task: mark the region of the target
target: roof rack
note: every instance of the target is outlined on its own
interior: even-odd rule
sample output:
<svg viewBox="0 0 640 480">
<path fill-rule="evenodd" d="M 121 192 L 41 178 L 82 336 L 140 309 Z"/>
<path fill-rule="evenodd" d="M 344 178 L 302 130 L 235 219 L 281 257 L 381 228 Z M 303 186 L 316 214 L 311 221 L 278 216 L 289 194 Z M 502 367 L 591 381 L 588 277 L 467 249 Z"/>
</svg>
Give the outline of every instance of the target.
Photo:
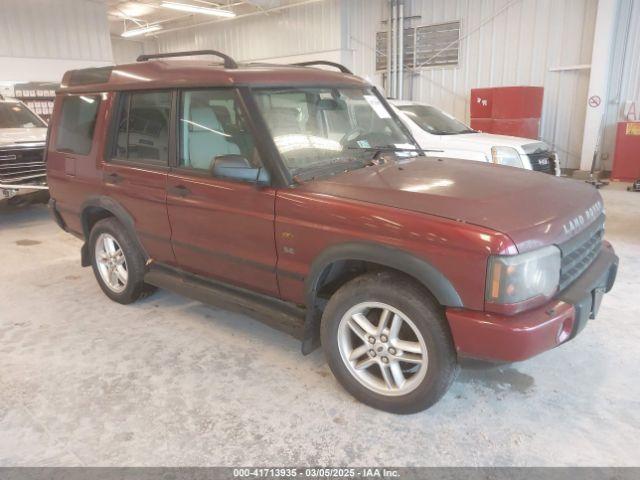
<svg viewBox="0 0 640 480">
<path fill-rule="evenodd" d="M 178 57 L 204 55 L 211 55 L 219 57 L 224 60 L 224 67 L 230 69 L 234 69 L 238 68 L 238 65 L 234 59 L 227 55 L 221 52 L 213 50 L 199 50 L 195 51 L 191 51 L 175 52 L 155 54 L 148 54 L 140 55 L 137 59 L 138 62 L 148 61 L 152 59 Z"/>
<path fill-rule="evenodd" d="M 317 61 L 311 61 L 295 63 L 291 65 L 305 67 L 310 66 L 321 65 L 333 67 L 341 71 L 342 73 L 353 74 L 350 70 L 343 65 L 334 62 L 319 60 Z"/>
</svg>

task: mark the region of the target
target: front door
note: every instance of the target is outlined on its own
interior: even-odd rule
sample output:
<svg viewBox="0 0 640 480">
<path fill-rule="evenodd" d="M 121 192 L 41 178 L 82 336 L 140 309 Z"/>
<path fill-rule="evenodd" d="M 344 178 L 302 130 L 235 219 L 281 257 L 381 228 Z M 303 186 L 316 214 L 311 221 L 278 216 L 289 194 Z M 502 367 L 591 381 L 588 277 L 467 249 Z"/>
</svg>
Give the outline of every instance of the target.
<svg viewBox="0 0 640 480">
<path fill-rule="evenodd" d="M 177 164 L 169 173 L 167 187 L 167 202 L 172 234 L 172 243 L 178 264 L 187 271 L 275 296 L 279 294 L 276 275 L 277 257 L 274 238 L 275 190 L 268 186 L 260 186 L 258 180 L 265 180 L 265 172 L 237 92 L 232 88 L 184 90 L 179 98 L 178 133 L 179 142 Z"/>
<path fill-rule="evenodd" d="M 133 219 L 136 233 L 144 248 L 152 259 L 163 263 L 176 264 L 170 242 L 171 233 L 168 218 L 166 203 L 166 189 L 168 169 L 170 123 L 172 107 L 172 91 L 121 92 L 116 102 L 115 116 L 116 128 L 112 151 L 107 154 L 107 160 L 103 167 L 104 194 L 122 206 Z"/>
</svg>

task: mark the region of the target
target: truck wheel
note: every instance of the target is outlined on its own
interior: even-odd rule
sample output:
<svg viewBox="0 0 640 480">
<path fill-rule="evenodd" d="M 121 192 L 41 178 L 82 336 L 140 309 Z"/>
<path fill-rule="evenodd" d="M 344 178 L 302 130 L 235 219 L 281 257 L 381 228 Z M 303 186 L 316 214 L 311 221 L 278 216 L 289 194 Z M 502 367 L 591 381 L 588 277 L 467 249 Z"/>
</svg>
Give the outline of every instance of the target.
<svg viewBox="0 0 640 480">
<path fill-rule="evenodd" d="M 458 371 L 457 356 L 443 310 L 425 289 L 408 277 L 384 271 L 362 275 L 345 284 L 332 296 L 323 313 L 321 325 L 321 340 L 330 368 L 343 387 L 359 400 L 375 408 L 393 413 L 408 414 L 421 411 L 436 403 L 447 391 Z"/>
<path fill-rule="evenodd" d="M 119 221 L 114 218 L 108 218 L 98 221 L 91 231 L 89 238 L 89 245 L 93 270 L 97 280 L 104 293 L 113 300 L 122 304 L 128 304 L 146 296 L 155 291 L 155 287 L 144 283 L 145 267 L 144 257 L 135 243 Z"/>
</svg>

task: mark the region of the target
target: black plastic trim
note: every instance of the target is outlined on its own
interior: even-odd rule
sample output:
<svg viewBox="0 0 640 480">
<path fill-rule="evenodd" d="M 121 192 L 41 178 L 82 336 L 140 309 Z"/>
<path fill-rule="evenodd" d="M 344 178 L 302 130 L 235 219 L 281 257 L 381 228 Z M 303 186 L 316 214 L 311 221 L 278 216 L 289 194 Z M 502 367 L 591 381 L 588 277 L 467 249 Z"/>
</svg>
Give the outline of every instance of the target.
<svg viewBox="0 0 640 480">
<path fill-rule="evenodd" d="M 339 70 L 340 72 L 348 74 L 353 75 L 352 71 L 343 65 L 335 62 L 319 60 L 317 61 L 311 61 L 295 63 L 291 64 L 292 66 L 307 67 L 312 67 L 317 65 L 324 66 L 328 66 L 333 67 Z"/>
<path fill-rule="evenodd" d="M 296 338 L 301 339 L 304 316 L 304 310 L 290 303 L 232 285 L 206 278 L 201 277 L 167 265 L 156 263 L 152 263 L 145 277 L 145 282 L 177 293 L 210 305 L 246 314 Z"/>
<path fill-rule="evenodd" d="M 140 62 L 156 59 L 167 58 L 191 56 L 210 55 L 216 56 L 223 59 L 225 68 L 230 69 L 237 69 L 238 65 L 233 58 L 221 52 L 214 50 L 197 50 L 195 51 L 190 51 L 174 52 L 154 54 L 145 54 L 137 57 L 137 61 Z"/>
<path fill-rule="evenodd" d="M 604 245 L 599 254 L 589 267 L 572 284 L 559 294 L 557 298 L 574 306 L 575 310 L 575 320 L 573 332 L 570 338 L 574 337 L 583 329 L 590 318 L 593 319 L 593 291 L 600 288 L 605 293 L 610 291 L 614 284 L 617 272 L 619 260 L 610 245 Z"/>
<path fill-rule="evenodd" d="M 82 247 L 82 266 L 89 266 L 91 262 L 88 255 L 89 251 L 87 242 L 90 234 L 87 216 L 89 208 L 97 208 L 108 212 L 120 221 L 137 245 L 146 260 L 149 256 L 139 239 L 135 226 L 135 222 L 133 218 L 125 208 L 113 199 L 107 196 L 94 196 L 87 199 L 81 206 L 81 222 L 83 231 L 83 235 L 85 242 Z"/>
<path fill-rule="evenodd" d="M 370 262 L 398 270 L 416 279 L 430 291 L 441 305 L 451 307 L 464 307 L 463 303 L 458 293 L 448 279 L 438 270 L 427 262 L 401 250 L 382 245 L 359 242 L 351 242 L 328 248 L 315 259 L 311 266 L 309 274 L 306 279 L 305 284 L 307 312 L 305 320 L 305 328 L 302 349 L 303 354 L 308 354 L 319 346 L 319 326 L 322 307 L 318 294 L 319 286 L 327 267 L 335 262 L 343 260 L 356 260 Z"/>
</svg>

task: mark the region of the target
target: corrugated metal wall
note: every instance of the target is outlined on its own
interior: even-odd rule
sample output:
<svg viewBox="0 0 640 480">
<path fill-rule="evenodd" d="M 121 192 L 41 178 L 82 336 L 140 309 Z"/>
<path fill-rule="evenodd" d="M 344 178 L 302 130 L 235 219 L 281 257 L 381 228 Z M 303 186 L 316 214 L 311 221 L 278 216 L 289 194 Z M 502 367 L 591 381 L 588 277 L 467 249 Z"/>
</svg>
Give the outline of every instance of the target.
<svg viewBox="0 0 640 480">
<path fill-rule="evenodd" d="M 461 45 L 459 66 L 420 69 L 405 78 L 405 98 L 433 104 L 462 119 L 469 119 L 469 89 L 476 87 L 518 85 L 545 86 L 545 91 L 541 136 L 561 152 L 562 167 L 577 168 L 579 163 L 589 75 L 589 70 L 572 70 L 551 73 L 550 68 L 590 63 L 597 0 L 436 0 L 424 1 L 415 0 L 407 2 L 404 15 L 420 15 L 408 25 L 425 25 L 457 20 L 461 21 Z M 350 31 L 354 70 L 361 75 L 376 76 L 379 84 L 381 75 L 374 73 L 375 32 L 385 28 L 380 22 L 388 16 L 386 0 L 350 0 Z"/>
<path fill-rule="evenodd" d="M 640 121 L 640 53 L 640 4 L 640 0 L 620 0 L 614 44 L 609 92 L 605 117 L 605 124 L 602 149 L 602 164 L 607 171 L 611 169 L 614 155 L 617 127 L 617 123 L 624 120 L 625 107 L 629 103 L 635 103 L 635 119 Z"/>
<path fill-rule="evenodd" d="M 158 36 L 158 48 L 160 52 L 169 51 L 203 49 L 210 48 L 220 50 L 242 61 L 269 59 L 318 52 L 339 50 L 341 46 L 340 26 L 341 10 L 340 0 L 326 0 L 272 13 L 268 15 L 260 15 L 215 23 L 193 29 L 163 34 Z"/>
<path fill-rule="evenodd" d="M 112 61 L 112 53 L 105 4 L 83 0 L 2 0 L 0 7 L 0 57 L 12 57 Z"/>
<path fill-rule="evenodd" d="M 631 0 L 629 12 L 629 17 L 621 17 L 621 22 L 626 23 L 628 20 L 628 39 L 624 48 L 625 55 L 623 72 L 622 73 L 621 92 L 620 96 L 622 101 L 634 101 L 640 120 L 640 0 Z"/>
</svg>

